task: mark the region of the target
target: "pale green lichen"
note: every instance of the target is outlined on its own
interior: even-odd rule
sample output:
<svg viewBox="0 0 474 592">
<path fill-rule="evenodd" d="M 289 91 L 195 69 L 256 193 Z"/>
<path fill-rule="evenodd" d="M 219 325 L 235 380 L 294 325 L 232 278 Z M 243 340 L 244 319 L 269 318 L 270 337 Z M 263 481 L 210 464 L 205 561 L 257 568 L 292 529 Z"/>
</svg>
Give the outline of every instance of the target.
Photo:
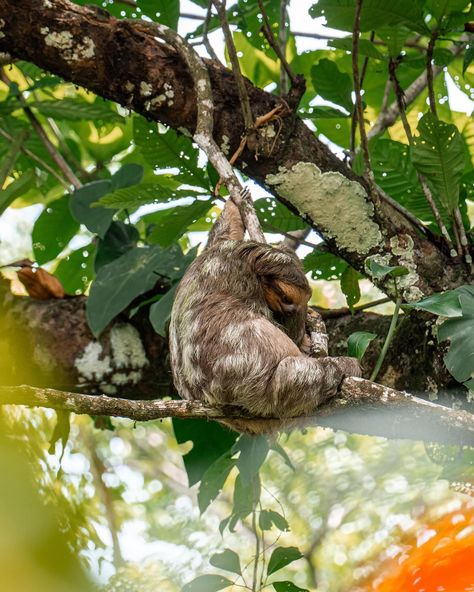
<svg viewBox="0 0 474 592">
<path fill-rule="evenodd" d="M 419 277 L 414 256 L 414 242 L 410 235 L 403 234 L 399 236 L 397 235 L 391 237 L 390 242 L 391 252 L 397 257 L 397 264 L 407 268 L 408 274 L 397 278 L 397 285 L 404 298 L 407 302 L 411 302 L 419 300 L 424 296 L 423 292 L 416 285 L 419 281 Z"/>
<path fill-rule="evenodd" d="M 152 96 L 151 95 L 153 91 L 153 88 L 151 84 L 145 81 L 141 81 L 140 84 L 140 94 L 144 97 Z"/>
<path fill-rule="evenodd" d="M 297 208 L 300 213 L 306 215 L 325 231 L 328 237 L 334 239 L 339 247 L 350 252 L 356 252 L 363 255 L 379 245 L 382 239 L 382 235 L 379 227 L 373 218 L 374 210 L 365 190 L 358 182 L 350 180 L 340 173 L 332 171 L 324 173 L 313 163 L 299 162 L 290 169 L 280 168 L 279 173 L 265 177 L 266 184 L 276 189 L 279 194 Z"/>
<path fill-rule="evenodd" d="M 123 323 L 115 325 L 111 330 L 110 339 L 112 351 L 113 363 L 116 368 L 125 368 L 140 369 L 148 365 L 148 360 L 139 333 L 132 325 Z"/>
<path fill-rule="evenodd" d="M 5 21 L 4 20 L 0 18 L 0 29 L 2 29 L 3 29 L 5 25 Z M 1 39 L 5 37 L 5 34 L 0 30 L 0 39 Z"/>
<path fill-rule="evenodd" d="M 85 59 L 89 59 L 93 57 L 95 52 L 95 45 L 92 39 L 86 36 L 80 41 L 75 39 L 70 31 L 50 31 L 48 27 L 43 27 L 40 31 L 44 36 L 45 45 L 61 50 L 63 58 L 67 61 L 79 61 Z"/>
<path fill-rule="evenodd" d="M 102 345 L 98 342 L 94 341 L 89 343 L 88 343 L 80 357 L 76 358 L 75 366 L 81 379 L 85 379 L 85 381 L 92 381 L 90 380 L 102 381 L 112 370 L 109 356 L 102 356 L 103 352 Z"/>
<path fill-rule="evenodd" d="M 230 139 L 227 135 L 223 134 L 222 137 L 222 142 L 220 146 L 221 151 L 226 157 L 229 153 L 230 147 Z"/>
</svg>

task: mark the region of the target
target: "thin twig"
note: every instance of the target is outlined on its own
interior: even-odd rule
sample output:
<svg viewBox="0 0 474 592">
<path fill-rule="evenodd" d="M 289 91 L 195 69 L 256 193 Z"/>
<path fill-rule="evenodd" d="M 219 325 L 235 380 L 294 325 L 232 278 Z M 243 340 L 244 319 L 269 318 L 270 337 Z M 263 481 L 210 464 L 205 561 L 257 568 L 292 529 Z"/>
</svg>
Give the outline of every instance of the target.
<svg viewBox="0 0 474 592">
<path fill-rule="evenodd" d="M 225 1 L 213 0 L 214 5 L 217 9 L 223 32 L 226 46 L 229 56 L 235 81 L 237 86 L 246 132 L 250 131 L 253 128 L 254 120 L 246 87 L 244 78 L 241 72 L 237 53 L 227 18 L 226 11 Z"/>
<path fill-rule="evenodd" d="M 357 109 L 354 108 L 352 113 L 351 124 L 351 132 L 350 149 L 351 157 L 353 158 L 355 151 L 355 139 L 357 127 Z M 364 81 L 368 65 L 369 57 L 370 56 L 366 56 L 363 63 L 360 80 L 360 86 L 362 89 Z M 372 43 L 374 42 L 375 32 L 371 31 L 370 40 Z"/>
<path fill-rule="evenodd" d="M 76 189 L 80 188 L 82 184 L 63 157 L 51 141 L 44 130 L 42 125 L 28 105 L 21 92 L 19 92 L 18 96 L 24 112 L 40 139 L 48 153 L 67 179 Z M 7 86 L 10 86 L 11 82 L 5 71 L 2 71 L 1 77 Z"/>
<path fill-rule="evenodd" d="M 371 374 L 370 380 L 374 381 L 377 377 L 386 355 L 393 338 L 397 324 L 399 314 L 402 300 L 399 296 L 396 301 L 395 309 L 392 317 L 390 326 L 381 351 L 377 360 L 374 368 Z"/>
<path fill-rule="evenodd" d="M 260 540 L 258 535 L 256 519 L 256 508 L 254 507 L 252 511 L 252 528 L 255 538 L 255 547 L 254 562 L 252 584 L 252 592 L 256 592 L 258 583 L 258 563 L 260 552 Z"/>
<path fill-rule="evenodd" d="M 286 49 L 288 37 L 288 26 L 287 28 L 288 15 L 287 8 L 289 0 L 280 0 L 280 19 L 279 42 L 279 47 L 283 56 L 286 57 Z M 288 76 L 283 61 L 280 61 L 280 94 L 282 95 L 288 93 Z"/>
<path fill-rule="evenodd" d="M 357 112 L 360 137 L 365 166 L 365 172 L 369 187 L 370 195 L 375 206 L 379 203 L 379 198 L 376 186 L 369 153 L 367 136 L 365 128 L 364 116 L 361 91 L 361 79 L 359 73 L 358 59 L 359 53 L 360 20 L 363 0 L 356 0 L 356 8 L 354 20 L 352 44 L 352 60 L 354 87 L 355 97 L 356 103 L 355 107 Z"/>
<path fill-rule="evenodd" d="M 283 52 L 274 36 L 271 25 L 264 7 L 263 0 L 258 0 L 259 9 L 262 15 L 263 21 L 262 29 L 266 39 L 280 60 L 281 65 L 290 79 L 293 85 L 297 86 L 298 82 L 297 79 L 290 67 Z M 280 89 L 280 94 L 283 95 L 284 93 L 282 89 Z M 282 23 L 281 27 L 284 27 L 284 23 Z M 286 6 L 285 11 L 286 13 Z"/>
<path fill-rule="evenodd" d="M 202 41 L 210 57 L 215 61 L 220 62 L 220 61 L 211 44 L 210 43 L 208 35 L 209 33 L 209 26 L 212 14 L 212 10 L 213 2 L 212 0 L 208 0 L 208 4 L 206 16 L 203 25 L 203 34 Z"/>
<path fill-rule="evenodd" d="M 70 184 L 65 180 L 48 164 L 40 158 L 30 150 L 24 146 L 21 146 L 21 151 L 39 165 L 50 174 L 55 177 L 64 188 L 68 190 L 70 189 Z M 10 134 L 1 128 L 0 129 L 0 136 L 13 143 L 14 139 Z"/>
<path fill-rule="evenodd" d="M 292 231 L 285 233 L 285 237 L 281 244 L 286 247 L 296 251 L 300 245 L 306 243 L 306 238 L 311 231 L 310 227 L 304 229 Z"/>
<path fill-rule="evenodd" d="M 437 29 L 434 29 L 431 34 L 431 35 L 427 49 L 426 60 L 427 82 L 428 89 L 428 93 L 430 109 L 434 116 L 437 118 L 437 110 L 435 96 L 434 92 L 433 65 L 433 54 L 436 41 L 439 33 Z"/>
<path fill-rule="evenodd" d="M 396 74 L 396 70 L 400 61 L 391 59 L 389 63 L 389 78 L 393 87 L 401 119 L 409 145 L 413 146 L 413 136 L 406 115 L 404 94 Z M 424 195 L 429 205 L 437 224 L 446 243 L 449 252 L 452 257 L 456 257 L 457 253 L 440 213 L 425 179 L 421 173 L 417 172 L 417 176 Z"/>
</svg>

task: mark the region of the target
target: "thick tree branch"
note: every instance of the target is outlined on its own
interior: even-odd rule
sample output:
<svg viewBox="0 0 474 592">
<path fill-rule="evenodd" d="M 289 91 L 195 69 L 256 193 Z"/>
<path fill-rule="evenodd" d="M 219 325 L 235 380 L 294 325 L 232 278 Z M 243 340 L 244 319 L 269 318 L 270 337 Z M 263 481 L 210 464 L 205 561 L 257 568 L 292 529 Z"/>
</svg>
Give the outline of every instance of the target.
<svg viewBox="0 0 474 592">
<path fill-rule="evenodd" d="M 363 379 L 349 377 L 343 381 L 339 395 L 320 408 L 312 417 L 294 418 L 294 427 L 318 425 L 371 435 L 469 445 L 474 444 L 474 416 L 467 412 L 443 407 Z M 199 402 L 180 400 L 155 400 L 151 401 L 129 400 L 104 396 L 94 396 L 45 388 L 40 388 L 23 385 L 16 387 L 0 387 L 0 405 L 20 405 L 49 408 L 81 414 L 98 415 L 127 418 L 137 421 L 147 421 L 172 417 L 184 419 L 222 419 L 237 418 L 241 421 L 253 421 L 249 417 L 205 405 Z M 271 422 L 278 418 L 267 418 Z"/>
</svg>

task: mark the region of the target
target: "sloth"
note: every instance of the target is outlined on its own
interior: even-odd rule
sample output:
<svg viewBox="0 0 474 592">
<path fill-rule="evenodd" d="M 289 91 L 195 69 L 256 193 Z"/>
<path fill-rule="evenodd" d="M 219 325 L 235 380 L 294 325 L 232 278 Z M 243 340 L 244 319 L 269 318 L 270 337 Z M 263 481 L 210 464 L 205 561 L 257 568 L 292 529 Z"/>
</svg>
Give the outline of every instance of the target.
<svg viewBox="0 0 474 592">
<path fill-rule="evenodd" d="M 324 324 L 317 313 L 308 313 L 308 302 L 312 292 L 300 262 L 294 252 L 261 243 L 243 240 L 245 231 L 238 207 L 229 199 L 210 233 L 205 250 L 198 256 L 185 273 L 178 288 L 173 306 L 169 331 L 171 367 L 176 388 L 182 398 L 197 401 L 226 410 L 233 410 L 256 420 L 229 419 L 221 422 L 238 431 L 255 434 L 276 432 L 296 425 L 294 418 L 311 414 L 324 402 L 336 394 L 341 381 L 347 376 L 361 376 L 358 362 L 353 358 L 328 356 Z"/>
</svg>

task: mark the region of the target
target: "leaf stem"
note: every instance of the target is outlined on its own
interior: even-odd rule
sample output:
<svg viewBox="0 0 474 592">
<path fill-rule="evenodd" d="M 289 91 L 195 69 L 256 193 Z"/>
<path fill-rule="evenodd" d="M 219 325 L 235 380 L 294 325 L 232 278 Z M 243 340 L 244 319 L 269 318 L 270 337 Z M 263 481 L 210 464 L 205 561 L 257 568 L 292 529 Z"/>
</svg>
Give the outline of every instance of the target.
<svg viewBox="0 0 474 592">
<path fill-rule="evenodd" d="M 378 358 L 375 366 L 370 377 L 370 381 L 375 381 L 376 377 L 377 377 L 383 362 L 386 356 L 388 349 L 393 338 L 397 323 L 402 301 L 401 297 L 397 296 L 395 307 L 390 326 L 383 346 Z"/>
</svg>

